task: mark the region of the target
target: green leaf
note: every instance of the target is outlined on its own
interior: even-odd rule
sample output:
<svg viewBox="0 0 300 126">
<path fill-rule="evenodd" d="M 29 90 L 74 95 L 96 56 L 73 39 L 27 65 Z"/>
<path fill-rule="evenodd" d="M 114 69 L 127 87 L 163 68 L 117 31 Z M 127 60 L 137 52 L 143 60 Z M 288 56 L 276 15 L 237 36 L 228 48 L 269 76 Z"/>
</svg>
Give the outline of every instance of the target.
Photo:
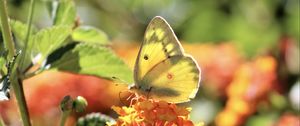
<svg viewBox="0 0 300 126">
<path fill-rule="evenodd" d="M 53 63 L 51 67 L 62 71 L 67 71 L 75 73 L 83 74 L 92 75 L 108 79 L 117 78 L 118 78 L 125 81 L 129 83 L 131 83 L 133 78 L 132 76 L 132 72 L 126 64 L 109 49 L 106 48 L 101 46 L 93 45 L 85 43 L 79 43 L 81 44 L 77 44 L 75 48 L 70 51 L 65 53 L 60 59 Z"/>
<path fill-rule="evenodd" d="M 71 29 L 70 27 L 62 26 L 52 26 L 54 27 L 47 28 L 40 31 L 35 35 L 30 38 L 28 47 L 31 52 L 30 53 L 31 56 L 35 56 L 39 54 L 41 54 L 41 56 L 39 60 L 37 62 L 45 61 L 44 60 L 50 53 L 66 44 L 64 43 L 67 38 L 71 33 Z M 32 51 L 31 49 L 32 47 Z"/>
<path fill-rule="evenodd" d="M 27 25 L 19 21 L 15 20 L 10 20 L 11 29 L 17 39 L 18 40 L 22 42 L 18 44 L 22 44 L 23 46 L 24 41 L 25 43 L 27 29 Z M 34 27 L 31 27 L 31 32 L 30 36 L 31 35 L 37 31 L 38 30 Z"/>
<path fill-rule="evenodd" d="M 76 12 L 75 5 L 73 0 L 60 0 L 56 12 L 54 19 L 54 25 L 68 25 L 73 26 L 75 21 L 76 16 Z"/>
<path fill-rule="evenodd" d="M 20 55 L 26 55 L 23 60 L 22 63 L 24 65 L 20 65 L 19 69 L 22 70 L 24 70 L 30 65 L 31 61 L 31 53 L 28 53 L 28 51 L 32 51 L 27 47 L 26 51 L 24 48 L 25 48 L 25 40 L 26 38 L 28 25 L 19 21 L 15 20 L 10 20 L 10 24 L 12 32 L 14 35 L 17 41 L 16 40 L 17 49 L 19 46 L 23 53 Z M 31 26 L 31 31 L 29 35 L 29 37 L 33 37 L 34 35 L 38 30 L 33 26 Z M 20 68 L 21 67 L 23 68 Z"/>
<path fill-rule="evenodd" d="M 72 39 L 76 41 L 92 43 L 107 44 L 108 42 L 108 38 L 106 34 L 102 31 L 96 28 L 88 26 L 82 26 L 77 28 L 73 31 L 72 35 Z"/>
</svg>

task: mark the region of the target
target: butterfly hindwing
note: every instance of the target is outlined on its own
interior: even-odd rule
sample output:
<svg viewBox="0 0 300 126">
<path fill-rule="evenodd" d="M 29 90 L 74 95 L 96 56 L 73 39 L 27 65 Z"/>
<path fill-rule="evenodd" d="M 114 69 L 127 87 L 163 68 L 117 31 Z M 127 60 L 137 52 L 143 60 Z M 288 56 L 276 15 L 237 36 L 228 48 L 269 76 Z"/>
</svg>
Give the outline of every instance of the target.
<svg viewBox="0 0 300 126">
<path fill-rule="evenodd" d="M 134 77 L 135 81 L 135 88 L 137 93 L 144 95 L 150 98 L 168 101 L 168 102 L 179 103 L 189 101 L 190 98 L 194 98 L 199 86 L 200 78 L 200 70 L 195 60 L 191 56 L 184 54 L 183 48 L 177 39 L 172 29 L 164 19 L 160 17 L 155 17 L 150 23 L 147 28 L 145 33 L 144 40 L 141 47 L 136 61 Z"/>
<path fill-rule="evenodd" d="M 199 86 L 200 72 L 197 65 L 195 61 L 191 56 L 187 56 L 177 55 L 178 56 L 173 56 L 163 61 L 156 65 L 156 67 L 149 71 L 143 79 L 141 83 L 147 90 L 143 90 L 143 87 L 140 91 L 140 93 L 149 97 L 150 98 L 164 100 L 170 102 L 176 103 L 185 102 L 190 100 L 190 98 L 194 98 Z"/>
</svg>

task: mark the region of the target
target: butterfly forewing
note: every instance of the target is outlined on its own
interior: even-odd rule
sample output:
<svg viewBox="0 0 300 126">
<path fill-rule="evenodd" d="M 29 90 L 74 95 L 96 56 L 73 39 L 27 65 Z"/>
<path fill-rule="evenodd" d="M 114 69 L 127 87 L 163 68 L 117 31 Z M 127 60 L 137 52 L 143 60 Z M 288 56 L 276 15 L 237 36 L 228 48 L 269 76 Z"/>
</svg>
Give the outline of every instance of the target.
<svg viewBox="0 0 300 126">
<path fill-rule="evenodd" d="M 135 79 L 135 83 L 139 83 L 148 71 L 149 71 L 154 68 L 154 66 L 161 62 L 169 57 L 176 55 L 183 55 L 182 47 L 180 45 L 174 33 L 168 24 L 163 18 L 159 17 L 155 17 L 150 23 L 147 28 L 144 36 L 144 40 L 142 44 L 136 61 L 135 68 L 135 73 L 134 77 Z"/>
</svg>

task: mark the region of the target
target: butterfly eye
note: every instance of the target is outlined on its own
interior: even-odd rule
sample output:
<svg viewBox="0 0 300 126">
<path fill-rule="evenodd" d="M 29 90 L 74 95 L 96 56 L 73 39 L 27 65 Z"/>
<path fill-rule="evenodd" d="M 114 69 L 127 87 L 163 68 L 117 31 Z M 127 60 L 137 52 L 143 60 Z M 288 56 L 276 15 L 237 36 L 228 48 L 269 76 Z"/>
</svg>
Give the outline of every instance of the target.
<svg viewBox="0 0 300 126">
<path fill-rule="evenodd" d="M 148 56 L 146 54 L 144 57 L 145 60 L 148 60 Z"/>
</svg>

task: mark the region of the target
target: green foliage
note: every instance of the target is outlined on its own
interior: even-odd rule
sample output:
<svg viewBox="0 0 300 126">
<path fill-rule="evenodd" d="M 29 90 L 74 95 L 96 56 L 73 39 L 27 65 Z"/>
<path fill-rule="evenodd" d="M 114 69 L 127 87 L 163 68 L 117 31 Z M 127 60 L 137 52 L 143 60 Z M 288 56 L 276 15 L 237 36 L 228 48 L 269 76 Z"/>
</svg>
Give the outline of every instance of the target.
<svg viewBox="0 0 300 126">
<path fill-rule="evenodd" d="M 119 78 L 126 81 L 126 82 L 131 83 L 133 78 L 130 70 L 123 61 L 114 54 L 113 55 L 112 51 L 104 47 L 85 43 L 79 43 L 81 44 L 77 44 L 75 48 L 70 51 L 65 53 L 59 60 L 53 63 L 51 67 L 59 70 L 72 72 L 82 74 L 93 75 L 103 77 L 108 79 L 112 79 L 114 77 Z"/>
<path fill-rule="evenodd" d="M 10 24 L 12 32 L 15 36 L 19 42 L 18 44 L 20 44 L 20 46 L 24 46 L 24 44 L 26 37 L 26 32 L 24 31 L 27 31 L 27 27 L 29 27 L 27 25 L 19 21 L 15 20 L 10 20 Z M 35 27 L 30 28 L 32 29 L 30 35 L 31 36 L 38 31 L 37 30 Z"/>
<path fill-rule="evenodd" d="M 251 117 L 247 120 L 246 125 L 247 126 L 269 126 L 274 124 L 274 120 L 277 120 L 278 119 L 278 115 L 275 113 L 264 113 L 266 114 L 261 114 L 254 116 Z"/>
<path fill-rule="evenodd" d="M 45 60 L 50 53 L 64 45 L 67 38 L 71 33 L 71 29 L 70 27 L 62 26 L 52 26 L 54 27 L 47 28 L 40 31 L 35 35 L 31 37 L 28 44 L 28 48 L 30 49 L 32 48 L 31 52 L 30 54 L 34 56 L 41 54 L 42 57 L 38 60 L 39 63 Z"/>
<path fill-rule="evenodd" d="M 190 12 L 187 12 L 194 15 L 185 23 L 183 23 L 181 27 L 182 31 L 182 39 L 183 39 L 189 42 L 216 42 L 223 41 L 227 39 L 228 39 L 227 25 L 226 25 L 229 21 L 228 15 L 224 12 L 219 9 L 220 3 L 214 0 L 209 0 L 211 1 L 195 1 L 194 4 L 190 5 L 191 7 Z"/>
<path fill-rule="evenodd" d="M 276 6 L 276 2 L 272 3 L 271 1 L 261 1 L 257 2 L 245 1 L 240 1 L 239 3 L 232 7 L 234 13 L 232 14 L 229 26 L 230 26 L 228 30 L 229 34 L 229 38 L 238 46 L 240 50 L 245 56 L 249 57 L 253 57 L 257 55 L 262 54 L 266 51 L 270 49 L 279 41 L 280 33 L 280 28 L 278 23 L 274 21 L 275 15 L 272 11 L 274 11 L 274 6 Z"/>
<path fill-rule="evenodd" d="M 25 24 L 19 21 L 15 20 L 10 20 L 10 22 L 11 30 L 15 37 L 17 48 L 18 46 L 20 50 L 23 49 L 23 52 L 21 55 L 24 55 L 23 61 L 22 61 L 24 65 L 19 67 L 20 71 L 21 70 L 27 69 L 26 68 L 31 62 L 31 54 L 27 52 L 24 52 L 25 50 L 24 51 L 25 45 L 26 33 L 28 25 Z M 29 35 L 31 38 L 37 31 L 37 29 L 35 27 L 31 27 L 31 29 L 32 29 L 30 34 Z M 30 49 L 26 49 L 30 51 L 32 50 Z M 22 67 L 24 68 L 21 68 Z"/>
<path fill-rule="evenodd" d="M 130 69 L 115 55 L 111 51 L 100 45 L 108 44 L 108 38 L 106 34 L 102 31 L 96 28 L 89 26 L 80 26 L 73 29 L 75 22 L 76 14 L 75 5 L 73 0 L 61 0 L 58 5 L 55 11 L 54 20 L 53 26 L 39 30 L 33 27 L 32 32 L 30 35 L 28 43 L 24 60 L 25 64 L 23 68 L 19 68 L 22 70 L 26 70 L 32 64 L 37 64 L 44 65 L 45 61 L 54 69 L 72 72 L 80 74 L 94 75 L 99 77 L 103 77 L 109 79 L 116 77 L 122 80 L 126 80 L 128 82 L 132 82 L 132 77 Z M 26 37 L 27 25 L 19 21 L 11 20 L 10 24 L 12 28 L 12 31 L 16 38 L 18 47 L 22 50 L 24 50 L 24 44 Z M 72 41 L 81 42 L 87 44 L 78 44 L 74 49 L 70 50 L 65 49 L 66 45 L 72 43 Z M 40 70 L 44 70 L 44 66 L 42 66 Z"/>
<path fill-rule="evenodd" d="M 270 101 L 270 102 L 275 109 L 282 110 L 287 107 L 288 103 L 287 99 L 284 99 L 286 98 L 282 95 L 276 92 L 272 92 L 269 97 Z"/>
<path fill-rule="evenodd" d="M 278 25 L 269 22 L 263 26 L 259 24 L 252 24 L 248 21 L 247 21 L 243 18 L 235 17 L 237 18 L 233 18 L 233 20 L 231 24 L 232 29 L 229 30 L 232 40 L 243 54 L 248 57 L 253 57 L 259 54 L 261 54 L 265 51 L 271 48 L 278 42 L 280 33 Z"/>
<path fill-rule="evenodd" d="M 92 45 L 93 44 L 108 44 L 108 38 L 105 33 L 98 29 L 92 27 L 86 26 L 79 26 L 70 34 L 74 42 L 75 41 L 84 42 L 84 43 L 76 45 L 76 47 L 71 50 L 67 52 L 51 65 L 52 68 L 64 71 L 67 71 L 82 74 L 93 75 L 110 79 L 113 77 L 115 77 L 126 80 L 128 82 L 132 82 L 132 75 L 127 73 L 131 73 L 130 69 L 115 55 L 108 49 L 104 47 L 100 46 Z M 75 19 L 76 15 L 74 2 L 71 0 L 64 0 L 59 3 L 54 22 L 55 25 L 71 25 L 75 24 Z M 43 50 L 48 50 L 46 51 L 39 50 L 39 52 L 46 52 L 45 56 L 48 56 L 53 50 L 48 47 L 54 43 L 52 41 L 51 44 L 40 44 L 43 46 Z M 56 31 L 52 31 L 46 34 L 52 33 L 53 34 L 57 33 L 61 35 L 61 40 L 65 39 L 65 35 L 69 33 L 66 29 L 64 32 L 57 30 Z M 58 47 L 62 45 L 60 42 L 54 47 Z M 47 39 L 52 39 L 50 38 L 44 38 Z M 57 36 L 55 38 L 57 41 Z M 83 44 L 88 43 L 90 44 Z"/>
<path fill-rule="evenodd" d="M 197 1 L 198 4 L 193 6 L 193 10 L 189 12 L 196 16 L 190 17 L 186 24 L 182 24 L 182 39 L 191 42 L 212 42 L 233 41 L 237 46 L 242 53 L 247 57 L 253 57 L 260 54 L 264 53 L 275 45 L 279 41 L 280 33 L 281 33 L 279 23 L 274 20 L 275 18 L 274 8 L 277 6 L 278 2 L 264 1 L 255 2 L 251 1 L 238 1 L 234 3 L 227 2 L 219 3 L 213 0 L 211 1 Z"/>
<path fill-rule="evenodd" d="M 288 6 L 285 7 L 287 8 L 285 8 L 287 12 L 287 19 L 286 17 L 284 24 L 285 22 L 285 29 L 288 34 L 289 35 L 294 38 L 297 39 L 299 45 L 300 39 L 300 24 L 299 26 L 300 18 L 299 20 L 300 15 L 299 10 L 300 12 L 299 1 L 295 0 L 289 0 Z"/>
<path fill-rule="evenodd" d="M 85 42 L 92 43 L 107 44 L 108 42 L 108 38 L 106 34 L 102 31 L 93 27 L 87 26 L 79 26 L 81 27 L 77 27 L 73 32 L 72 35 L 72 39 L 75 41 Z"/>
<path fill-rule="evenodd" d="M 56 12 L 54 19 L 54 25 L 68 25 L 72 26 L 76 23 L 74 23 L 76 18 L 76 12 L 75 5 L 73 0 L 60 0 Z"/>
</svg>

